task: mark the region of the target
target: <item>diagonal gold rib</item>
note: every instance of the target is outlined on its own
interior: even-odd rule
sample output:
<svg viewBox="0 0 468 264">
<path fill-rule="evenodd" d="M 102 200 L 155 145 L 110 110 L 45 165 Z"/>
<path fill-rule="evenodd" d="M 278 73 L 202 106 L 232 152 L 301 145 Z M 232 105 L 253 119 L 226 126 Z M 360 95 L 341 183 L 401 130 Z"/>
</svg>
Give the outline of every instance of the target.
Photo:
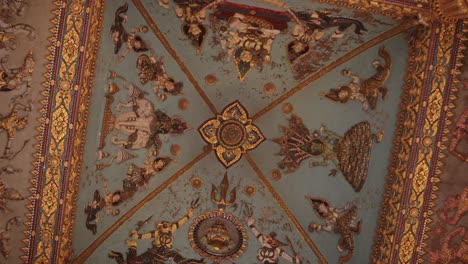
<svg viewBox="0 0 468 264">
<path fill-rule="evenodd" d="M 252 120 L 256 120 L 275 107 L 299 91 L 306 87 L 313 82 L 326 74 L 340 65 L 361 53 L 385 40 L 395 36 L 409 29 L 414 26 L 414 21 L 407 21 L 393 28 L 374 38 L 355 49 L 346 54 L 335 61 L 309 77 L 299 84 L 288 91 L 254 115 L 252 116 Z"/>
<path fill-rule="evenodd" d="M 312 250 L 316 256 L 320 263 L 328 263 L 324 256 L 321 253 L 317 247 L 313 242 L 306 232 L 302 227 L 295 216 L 294 216 L 285 203 L 274 189 L 267 179 L 260 170 L 257 165 L 253 160 L 247 152 L 245 156 L 247 160 L 263 184 L 270 192 L 278 204 L 286 214 L 291 221 L 302 236 L 303 238 Z"/>
<path fill-rule="evenodd" d="M 195 78 L 186 66 L 185 64 L 172 47 L 169 42 L 151 17 L 143 5 L 140 0 L 132 0 L 134 4 L 140 13 L 153 31 L 156 36 L 161 42 L 168 52 L 174 59 L 181 69 L 186 75 L 196 90 L 208 106 L 212 112 L 216 115 L 218 113 L 214 105 L 209 99 Z"/>
<path fill-rule="evenodd" d="M 159 194 L 175 181 L 183 174 L 199 161 L 211 152 L 211 148 L 203 152 L 196 157 L 173 175 L 149 194 L 139 202 L 132 208 L 126 213 L 117 221 L 105 231 L 78 256 L 73 262 L 75 264 L 84 263 L 91 254 L 112 234 L 125 222 L 131 217 L 146 204 L 156 197 Z"/>
</svg>

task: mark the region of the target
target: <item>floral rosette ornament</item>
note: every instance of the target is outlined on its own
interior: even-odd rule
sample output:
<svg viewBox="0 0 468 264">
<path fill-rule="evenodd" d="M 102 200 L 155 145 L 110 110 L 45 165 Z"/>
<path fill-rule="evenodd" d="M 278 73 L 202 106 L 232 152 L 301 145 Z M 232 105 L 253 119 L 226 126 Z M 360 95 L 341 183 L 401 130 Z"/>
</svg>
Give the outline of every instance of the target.
<svg viewBox="0 0 468 264">
<path fill-rule="evenodd" d="M 247 111 L 237 100 L 229 105 L 223 110 L 222 114 L 213 119 L 206 121 L 198 130 L 205 141 L 211 144 L 213 150 L 215 150 L 218 160 L 227 168 L 239 161 L 243 154 L 252 149 L 254 149 L 266 139 L 261 132 L 256 126 L 252 124 L 252 120 L 248 118 Z"/>
</svg>

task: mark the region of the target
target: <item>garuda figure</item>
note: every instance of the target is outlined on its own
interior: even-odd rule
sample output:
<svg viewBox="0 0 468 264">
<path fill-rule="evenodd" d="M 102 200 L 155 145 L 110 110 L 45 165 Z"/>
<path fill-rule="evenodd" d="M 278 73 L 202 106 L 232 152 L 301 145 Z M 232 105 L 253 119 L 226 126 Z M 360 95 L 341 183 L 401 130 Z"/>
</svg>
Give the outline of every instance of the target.
<svg viewBox="0 0 468 264">
<path fill-rule="evenodd" d="M 341 86 L 336 89 L 332 89 L 326 93 L 322 93 L 322 95 L 336 102 L 342 103 L 346 103 L 351 100 L 356 100 L 362 102 L 362 109 L 367 112 L 369 108 L 373 110 L 376 108 L 377 102 L 379 95 L 385 100 L 388 90 L 384 85 L 390 74 L 391 64 L 391 58 L 385 48 L 379 49 L 379 55 L 386 61 L 384 66 L 379 60 L 375 60 L 372 64 L 376 71 L 376 73 L 370 78 L 363 80 L 358 76 L 354 74 L 349 70 L 342 70 L 343 75 L 351 78 L 351 82 L 347 85 Z"/>
<path fill-rule="evenodd" d="M 326 222 L 325 226 L 314 223 L 309 224 L 309 231 L 312 232 L 323 230 L 340 234 L 340 239 L 337 246 L 339 252 L 347 251 L 346 255 L 340 257 L 339 263 L 346 263 L 352 258 L 355 248 L 353 235 L 360 235 L 362 222 L 361 221 L 355 222 L 357 215 L 357 207 L 353 205 L 348 205 L 343 208 L 335 208 L 330 206 L 328 202 L 320 198 L 306 197 L 310 202 L 313 208 L 319 217 L 324 219 Z"/>
<path fill-rule="evenodd" d="M 309 163 L 310 167 L 321 166 L 328 166 L 330 160 L 336 167 L 336 169 L 332 169 L 329 175 L 334 176 L 339 170 L 356 191 L 360 191 L 367 177 L 368 165 L 370 158 L 370 154 L 373 141 L 380 142 L 383 132 L 382 130 L 378 136 L 371 132 L 370 124 L 366 121 L 356 124 L 347 131 L 344 136 L 340 136 L 329 130 L 323 124 L 320 130 L 310 133 L 307 127 L 303 123 L 300 117 L 293 115 L 289 120 L 289 127 L 280 127 L 284 135 L 280 138 L 272 139 L 281 146 L 281 150 L 277 155 L 285 156 L 278 164 L 280 169 L 284 169 L 287 172 L 294 172 L 303 160 L 313 158 Z M 316 157 L 321 157 L 323 161 L 315 161 Z"/>
</svg>

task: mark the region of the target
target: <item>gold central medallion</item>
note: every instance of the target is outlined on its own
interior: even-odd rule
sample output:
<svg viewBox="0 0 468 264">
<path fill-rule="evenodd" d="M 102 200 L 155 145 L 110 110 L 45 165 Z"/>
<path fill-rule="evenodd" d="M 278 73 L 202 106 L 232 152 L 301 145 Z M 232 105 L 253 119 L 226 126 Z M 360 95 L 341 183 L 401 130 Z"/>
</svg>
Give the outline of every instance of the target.
<svg viewBox="0 0 468 264">
<path fill-rule="evenodd" d="M 216 117 L 205 122 L 199 129 L 199 131 L 205 141 L 209 143 L 215 151 L 218 159 L 227 168 L 239 161 L 243 154 L 252 149 L 256 148 L 259 144 L 265 140 L 264 136 L 261 132 L 252 122 L 243 106 L 237 101 L 235 101 L 226 107 L 221 114 Z"/>
<path fill-rule="evenodd" d="M 211 194 L 211 198 L 214 203 L 218 205 L 218 210 L 207 211 L 199 216 L 191 225 L 189 231 L 189 238 L 191 246 L 199 255 L 216 263 L 227 262 L 238 258 L 246 250 L 248 238 L 246 231 L 242 223 L 237 217 L 230 213 L 225 211 L 225 208 L 234 204 L 236 197 L 236 191 L 234 187 L 230 192 L 228 201 L 227 197 L 229 185 L 226 173 L 220 185 L 220 190 L 213 185 Z"/>
</svg>

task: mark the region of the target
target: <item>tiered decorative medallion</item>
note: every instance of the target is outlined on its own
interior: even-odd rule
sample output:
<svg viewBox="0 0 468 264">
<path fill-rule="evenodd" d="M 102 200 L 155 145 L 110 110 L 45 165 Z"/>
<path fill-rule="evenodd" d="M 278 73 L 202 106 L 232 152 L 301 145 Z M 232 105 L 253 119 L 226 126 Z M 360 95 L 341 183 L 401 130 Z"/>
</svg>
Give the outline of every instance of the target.
<svg viewBox="0 0 468 264">
<path fill-rule="evenodd" d="M 207 121 L 198 129 L 204 140 L 210 144 L 215 151 L 218 159 L 227 168 L 239 161 L 243 154 L 249 150 L 254 149 L 265 139 L 261 132 L 252 122 L 243 106 L 237 101 L 235 101 L 225 108 L 222 113 L 215 118 Z"/>
<path fill-rule="evenodd" d="M 242 255 L 246 248 L 248 239 L 246 231 L 241 221 L 235 216 L 230 213 L 225 211 L 225 208 L 234 204 L 236 197 L 236 190 L 234 187 L 229 194 L 229 201 L 226 201 L 229 185 L 226 173 L 220 185 L 220 191 L 213 184 L 211 194 L 211 198 L 214 203 L 218 205 L 218 210 L 208 211 L 197 217 L 190 227 L 189 232 L 189 238 L 191 246 L 199 255 L 210 260 L 214 263 L 230 262 Z"/>
</svg>

